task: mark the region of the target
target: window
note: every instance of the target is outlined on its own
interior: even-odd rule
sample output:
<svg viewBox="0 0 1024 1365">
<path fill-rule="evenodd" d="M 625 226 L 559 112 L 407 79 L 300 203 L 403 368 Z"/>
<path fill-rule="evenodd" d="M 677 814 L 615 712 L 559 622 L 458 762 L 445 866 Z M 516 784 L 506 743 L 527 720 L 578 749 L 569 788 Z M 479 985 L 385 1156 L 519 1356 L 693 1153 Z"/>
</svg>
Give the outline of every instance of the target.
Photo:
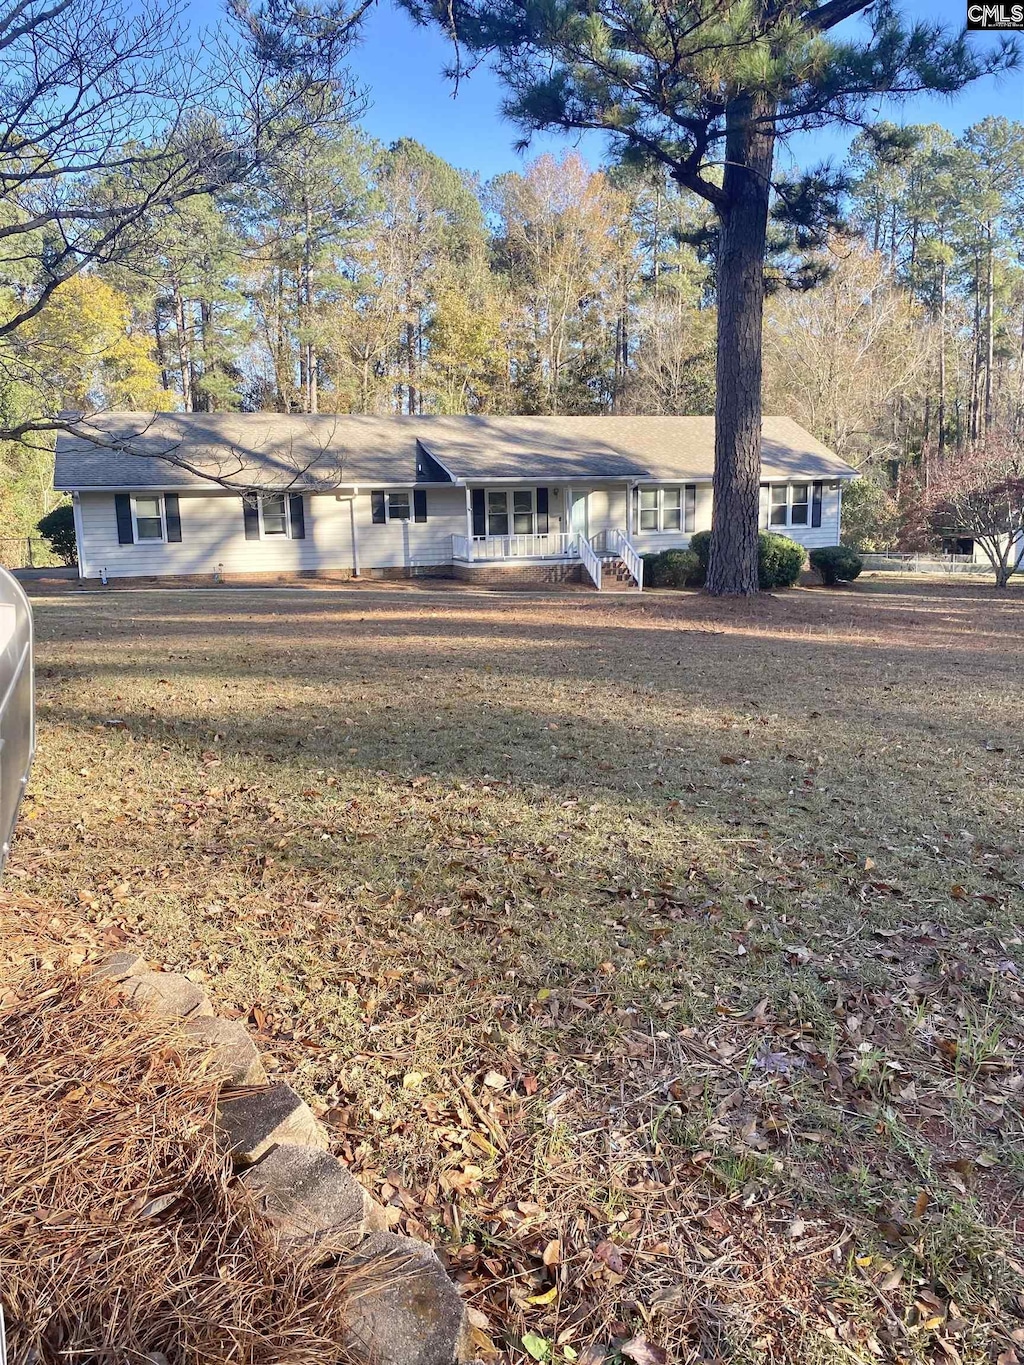
<svg viewBox="0 0 1024 1365">
<path fill-rule="evenodd" d="M 645 489 L 640 491 L 640 531 L 657 531 L 659 527 L 659 515 L 658 511 L 659 497 L 659 489 Z"/>
<path fill-rule="evenodd" d="M 509 531 L 508 502 L 508 494 L 503 490 L 489 490 L 487 494 L 487 534 L 495 536 L 507 535 Z"/>
<path fill-rule="evenodd" d="M 163 498 L 158 496 L 137 496 L 132 499 L 132 508 L 134 523 L 134 537 L 136 542 L 151 541 L 162 541 L 166 540 L 164 515 Z"/>
<path fill-rule="evenodd" d="M 410 521 L 410 498 L 409 491 L 389 491 L 386 496 L 387 516 L 388 521 Z"/>
<path fill-rule="evenodd" d="M 262 531 L 264 537 L 285 537 L 289 536 L 287 499 L 284 494 L 279 495 L 263 495 L 260 499 L 260 504 Z"/>
<path fill-rule="evenodd" d="M 798 527 L 821 526 L 821 490 L 823 486 L 819 483 L 802 482 L 790 484 L 761 485 L 760 521 L 762 526 L 777 527 Z"/>
<path fill-rule="evenodd" d="M 533 534 L 534 528 L 534 515 L 533 494 L 531 490 L 515 490 L 513 494 L 513 529 L 515 534 Z"/>
<path fill-rule="evenodd" d="M 646 531 L 677 532 L 691 533 L 695 527 L 696 485 L 685 485 L 653 489 L 640 489 L 638 499 L 639 521 L 638 529 L 642 532 Z"/>
</svg>

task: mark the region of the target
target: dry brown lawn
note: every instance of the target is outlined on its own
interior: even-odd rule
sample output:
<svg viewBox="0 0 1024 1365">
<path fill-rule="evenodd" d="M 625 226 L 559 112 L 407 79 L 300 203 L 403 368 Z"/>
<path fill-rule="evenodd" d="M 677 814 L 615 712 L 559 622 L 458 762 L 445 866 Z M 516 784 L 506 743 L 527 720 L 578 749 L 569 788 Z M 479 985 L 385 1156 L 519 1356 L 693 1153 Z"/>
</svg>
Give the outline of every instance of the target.
<svg viewBox="0 0 1024 1365">
<path fill-rule="evenodd" d="M 325 1116 L 341 1154 L 406 1229 L 437 1241 L 472 1306 L 480 1356 L 499 1361 L 1001 1361 L 1024 1360 L 1021 911 L 1023 870 L 1022 595 L 978 585 L 874 580 L 843 591 L 799 590 L 746 603 L 716 603 L 695 594 L 491 596 L 430 589 L 159 591 L 37 599 L 40 751 L 5 890 L 56 911 L 83 913 L 107 943 L 128 939 L 207 984 L 221 1013 L 247 1018 L 280 1069 Z"/>
</svg>

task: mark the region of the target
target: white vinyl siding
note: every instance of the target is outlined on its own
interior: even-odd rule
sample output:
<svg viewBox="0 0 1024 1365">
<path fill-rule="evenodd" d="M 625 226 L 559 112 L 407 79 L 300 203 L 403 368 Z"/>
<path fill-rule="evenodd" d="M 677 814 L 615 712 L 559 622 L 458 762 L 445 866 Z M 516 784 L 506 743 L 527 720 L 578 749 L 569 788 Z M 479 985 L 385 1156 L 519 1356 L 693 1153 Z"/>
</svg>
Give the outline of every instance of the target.
<svg viewBox="0 0 1024 1365">
<path fill-rule="evenodd" d="M 284 574 L 321 570 L 349 571 L 353 567 L 351 495 L 317 494 L 304 497 L 305 538 L 274 534 L 255 541 L 245 539 L 241 496 L 219 492 L 180 492 L 181 542 L 152 539 L 135 544 L 119 545 L 113 493 L 80 493 L 78 501 L 82 562 L 91 578 L 105 569 L 109 577 L 232 574 Z M 373 523 L 370 489 L 355 496 L 360 570 L 366 574 L 375 569 L 427 568 L 451 563 L 451 537 L 467 535 L 466 488 L 441 484 L 426 489 L 428 520 L 424 523 L 392 519 L 383 524 Z M 598 485 L 587 490 L 588 535 L 609 529 L 625 530 L 627 523 L 627 487 L 623 485 Z M 826 482 L 822 491 L 822 526 L 797 525 L 776 528 L 808 548 L 839 544 L 839 490 Z M 649 552 L 689 544 L 690 534 L 675 530 L 641 532 L 634 528 L 632 538 L 639 552 Z M 696 485 L 694 530 L 707 530 L 711 524 L 711 484 Z M 567 514 L 566 484 L 550 491 L 550 529 L 557 532 Z M 510 488 L 508 503 L 510 525 L 517 512 Z M 161 526 L 166 535 L 166 514 L 161 508 Z M 155 496 L 139 492 L 136 501 Z M 527 516 L 523 503 L 517 515 Z"/>
<path fill-rule="evenodd" d="M 218 492 L 198 493 L 182 491 L 179 497 L 182 538 L 180 542 L 153 541 L 147 545 L 119 545 L 113 493 L 80 493 L 79 500 L 83 557 L 90 577 L 98 577 L 103 568 L 110 577 L 177 575 L 207 575 L 215 573 L 285 574 L 319 570 L 350 571 L 353 563 L 350 500 L 347 495 L 305 495 L 305 538 L 277 534 L 257 540 L 245 539 L 241 496 Z M 360 568 L 364 573 L 374 568 L 417 568 L 451 563 L 451 534 L 466 535 L 465 489 L 442 485 L 427 490 L 428 522 L 410 520 L 373 524 L 369 491 L 355 496 Z"/>
</svg>

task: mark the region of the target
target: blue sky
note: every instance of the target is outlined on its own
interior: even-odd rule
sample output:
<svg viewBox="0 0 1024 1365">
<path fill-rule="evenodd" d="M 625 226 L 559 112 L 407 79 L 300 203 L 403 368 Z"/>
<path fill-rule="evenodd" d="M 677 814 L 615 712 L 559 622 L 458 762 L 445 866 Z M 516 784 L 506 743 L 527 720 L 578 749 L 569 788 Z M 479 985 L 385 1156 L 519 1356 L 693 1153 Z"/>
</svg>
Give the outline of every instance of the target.
<svg viewBox="0 0 1024 1365">
<path fill-rule="evenodd" d="M 462 84 L 456 97 L 440 73 L 451 58 L 448 43 L 435 31 L 416 28 L 403 11 L 382 0 L 370 14 L 363 41 L 351 62 L 356 75 L 369 89 L 371 106 L 362 122 L 369 132 L 385 143 L 410 135 L 459 168 L 479 173 L 484 180 L 503 171 L 522 167 L 527 160 L 545 151 L 559 152 L 576 145 L 589 162 L 598 164 L 606 152 L 603 140 L 595 136 L 578 143 L 566 136 L 538 137 L 525 158 L 513 150 L 518 131 L 500 116 L 501 86 L 492 73 L 483 69 Z M 939 122 L 956 133 L 990 113 L 1024 120 L 1024 72 L 1013 77 L 979 82 L 952 101 L 925 97 L 900 106 L 879 102 L 878 114 L 898 122 Z M 805 165 L 842 156 L 852 134 L 832 129 L 801 137 L 793 146 L 793 159 Z M 966 0 L 906 0 L 901 9 L 912 18 L 934 19 L 958 29 L 964 22 Z M 968 41 L 986 43 L 984 34 L 971 34 Z"/>
</svg>

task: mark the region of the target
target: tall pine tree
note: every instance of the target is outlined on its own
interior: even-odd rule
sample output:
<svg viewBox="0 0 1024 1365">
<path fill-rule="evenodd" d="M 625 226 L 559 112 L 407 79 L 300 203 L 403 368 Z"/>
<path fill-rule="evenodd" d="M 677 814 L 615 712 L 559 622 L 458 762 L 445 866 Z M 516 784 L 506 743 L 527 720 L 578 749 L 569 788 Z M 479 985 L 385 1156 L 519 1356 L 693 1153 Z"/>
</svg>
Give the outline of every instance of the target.
<svg viewBox="0 0 1024 1365">
<path fill-rule="evenodd" d="M 525 129 L 597 130 L 608 134 L 619 151 L 634 160 L 663 162 L 677 182 L 711 203 L 719 221 L 715 484 L 715 505 L 708 587 L 716 595 L 757 592 L 757 528 L 761 422 L 761 363 L 764 266 L 776 140 L 838 119 L 847 125 L 863 121 L 876 96 L 905 97 L 925 91 L 952 93 L 985 73 L 1014 66 L 1018 51 L 1009 41 L 992 50 L 974 50 L 965 36 L 950 36 L 938 24 L 905 24 L 890 0 L 670 0 L 653 7 L 648 0 L 403 0 L 416 19 L 440 25 L 456 39 L 456 52 L 492 56 L 510 93 L 505 111 Z M 806 242 L 836 189 L 818 174 L 784 190 Z M 836 28 L 860 15 L 862 31 L 840 37 Z"/>
</svg>

